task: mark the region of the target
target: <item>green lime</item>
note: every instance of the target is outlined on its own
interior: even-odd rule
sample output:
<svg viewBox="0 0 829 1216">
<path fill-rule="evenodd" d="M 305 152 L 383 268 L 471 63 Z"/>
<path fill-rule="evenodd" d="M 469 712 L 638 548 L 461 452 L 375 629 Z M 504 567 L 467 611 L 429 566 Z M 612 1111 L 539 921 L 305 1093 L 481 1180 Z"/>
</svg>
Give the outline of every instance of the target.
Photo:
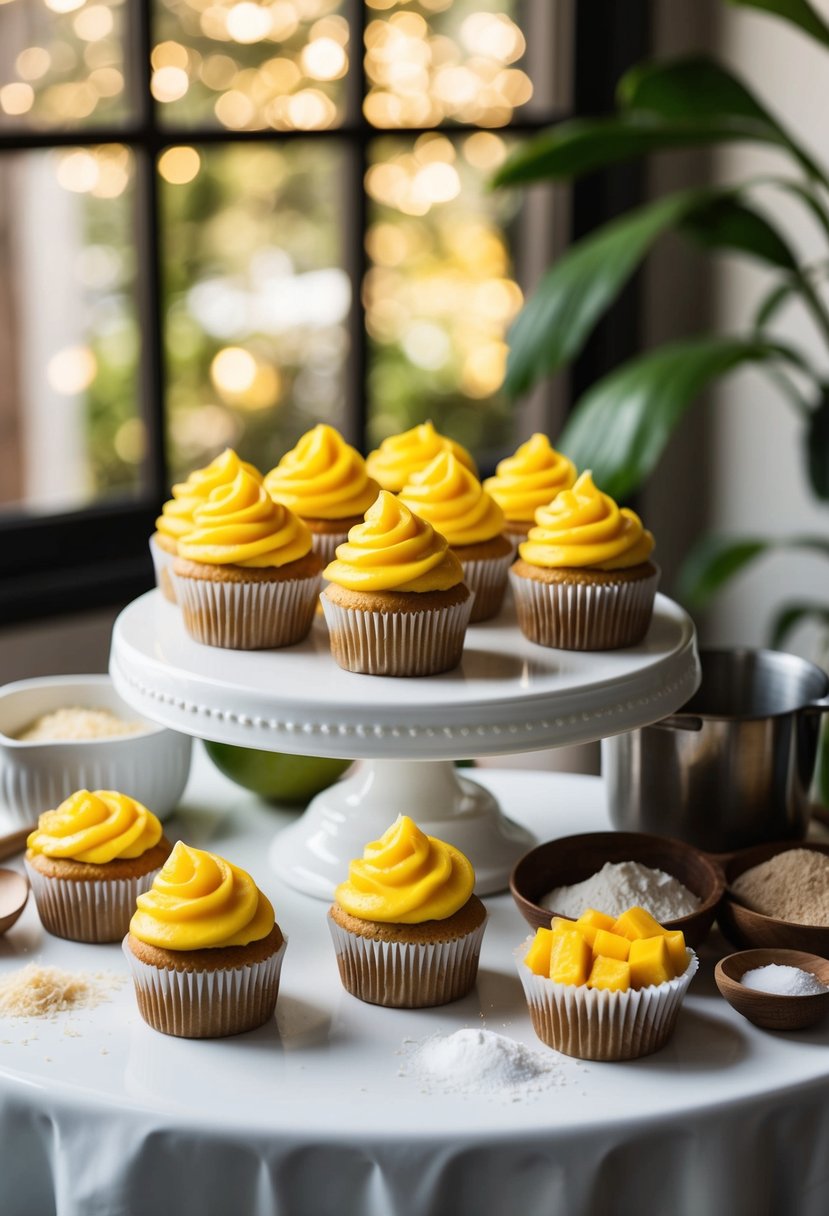
<svg viewBox="0 0 829 1216">
<path fill-rule="evenodd" d="M 264 751 L 209 741 L 204 741 L 207 753 L 221 772 L 235 782 L 265 799 L 283 804 L 305 804 L 316 794 L 330 785 L 348 768 L 352 760 L 302 756 Z"/>
</svg>

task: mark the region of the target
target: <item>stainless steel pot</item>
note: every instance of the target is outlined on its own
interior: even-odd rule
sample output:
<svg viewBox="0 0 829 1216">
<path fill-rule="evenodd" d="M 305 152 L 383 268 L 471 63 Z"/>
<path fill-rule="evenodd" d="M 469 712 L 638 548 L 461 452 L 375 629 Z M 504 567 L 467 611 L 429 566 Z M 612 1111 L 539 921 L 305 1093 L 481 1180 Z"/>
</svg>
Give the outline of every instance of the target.
<svg viewBox="0 0 829 1216">
<path fill-rule="evenodd" d="M 820 668 L 793 655 L 775 651 L 738 649 L 701 651 L 702 684 L 693 698 L 676 714 L 648 727 L 603 741 L 602 762 L 611 820 L 617 828 L 649 832 L 678 838 L 708 851 L 725 852 L 767 841 L 803 838 L 810 818 L 808 794 L 815 766 L 821 713 L 829 711 L 829 676 Z"/>
</svg>

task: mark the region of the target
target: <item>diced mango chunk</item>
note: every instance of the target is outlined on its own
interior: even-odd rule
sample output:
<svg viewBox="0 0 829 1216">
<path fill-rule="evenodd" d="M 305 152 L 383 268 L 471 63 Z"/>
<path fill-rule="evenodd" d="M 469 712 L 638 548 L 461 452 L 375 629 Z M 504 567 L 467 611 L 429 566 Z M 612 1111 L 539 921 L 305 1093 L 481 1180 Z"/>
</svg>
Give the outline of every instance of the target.
<svg viewBox="0 0 829 1216">
<path fill-rule="evenodd" d="M 535 936 L 524 958 L 524 962 L 534 974 L 548 976 L 550 969 L 550 958 L 553 935 L 552 929 L 538 928 Z"/>
<path fill-rule="evenodd" d="M 600 928 L 596 933 L 593 945 L 594 955 L 607 957 L 622 961 L 628 960 L 631 943 L 629 939 L 618 934 Z"/>
<path fill-rule="evenodd" d="M 592 961 L 592 955 L 590 947 L 580 934 L 575 932 L 565 932 L 554 938 L 552 946 L 549 977 L 555 982 L 578 985 L 585 983 L 590 972 Z"/>
<path fill-rule="evenodd" d="M 587 982 L 587 987 L 617 991 L 626 991 L 630 987 L 631 979 L 631 971 L 628 963 L 617 959 L 599 955 L 594 960 Z"/>
<path fill-rule="evenodd" d="M 688 965 L 688 959 L 684 934 L 680 929 L 672 931 L 665 931 L 664 937 L 667 944 L 668 952 L 675 977 L 684 973 Z"/>
<path fill-rule="evenodd" d="M 664 929 L 646 909 L 636 906 L 629 909 L 620 916 L 613 925 L 612 932 L 622 935 L 632 941 L 664 935 Z"/>
<path fill-rule="evenodd" d="M 594 909 L 588 909 L 575 921 L 575 926 L 589 944 L 593 946 L 596 933 L 600 928 L 609 931 L 613 928 L 614 920 L 611 916 Z"/>
<path fill-rule="evenodd" d="M 674 972 L 668 950 L 668 946 L 664 936 L 658 936 L 645 939 L 639 939 L 631 942 L 629 961 L 631 986 L 636 989 L 661 984 L 674 978 Z"/>
<path fill-rule="evenodd" d="M 568 932 L 572 932 L 576 930 L 576 922 L 566 918 L 554 916 L 551 923 L 551 928 L 554 934 L 558 934 Z"/>
</svg>

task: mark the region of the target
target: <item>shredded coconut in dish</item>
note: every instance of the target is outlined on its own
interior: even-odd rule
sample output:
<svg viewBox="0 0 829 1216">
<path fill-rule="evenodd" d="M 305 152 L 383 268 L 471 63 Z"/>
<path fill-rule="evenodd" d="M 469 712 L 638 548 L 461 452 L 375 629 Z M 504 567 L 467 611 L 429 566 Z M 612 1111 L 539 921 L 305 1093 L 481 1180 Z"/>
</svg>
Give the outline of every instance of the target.
<svg viewBox="0 0 829 1216">
<path fill-rule="evenodd" d="M 64 707 L 40 716 L 26 727 L 17 737 L 20 741 L 31 742 L 66 741 L 88 740 L 134 734 L 147 729 L 143 723 L 135 721 L 124 721 L 108 710 L 76 707 Z"/>
<path fill-rule="evenodd" d="M 436 1034 L 421 1044 L 412 1056 L 409 1067 L 400 1074 L 417 1078 L 428 1092 L 439 1090 L 445 1093 L 495 1098 L 516 1102 L 565 1083 L 565 1074 L 558 1056 L 549 1052 L 543 1054 L 505 1036 L 480 1028 L 460 1029 L 447 1036 Z"/>
<path fill-rule="evenodd" d="M 642 906 L 658 921 L 674 920 L 693 913 L 700 907 L 700 900 L 675 878 L 665 872 L 634 861 L 625 861 L 618 863 L 607 863 L 594 875 L 576 884 L 554 888 L 539 901 L 542 906 L 563 916 L 577 918 L 588 908 L 594 908 L 614 917 L 620 916 L 632 906 Z"/>
<path fill-rule="evenodd" d="M 66 972 L 54 967 L 41 967 L 35 964 L 30 964 L 21 970 L 0 977 L 0 1016 L 28 1018 L 33 1017 L 48 1017 L 60 1012 L 94 1007 L 110 999 L 112 993 L 123 985 L 123 977 L 113 974 L 99 973 L 94 975 Z"/>
</svg>

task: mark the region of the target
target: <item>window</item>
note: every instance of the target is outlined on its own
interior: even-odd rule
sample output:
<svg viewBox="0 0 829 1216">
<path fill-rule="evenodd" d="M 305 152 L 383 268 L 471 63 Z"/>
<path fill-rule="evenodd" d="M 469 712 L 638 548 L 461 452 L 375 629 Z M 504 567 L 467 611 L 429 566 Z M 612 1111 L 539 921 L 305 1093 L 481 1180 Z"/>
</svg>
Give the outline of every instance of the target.
<svg viewBox="0 0 829 1216">
<path fill-rule="evenodd" d="M 0 466 L 0 525 L 4 533 L 0 621 L 112 602 L 149 585 L 146 536 L 171 483 L 230 443 L 266 471 L 302 431 L 324 418 L 364 448 L 427 417 L 475 450 L 484 469 L 535 426 L 557 429 L 549 390 L 511 409 L 500 394 L 508 325 L 537 276 L 570 231 L 568 197 L 548 191 L 489 193 L 486 182 L 515 139 L 575 110 L 603 110 L 619 70 L 642 50 L 645 5 L 558 0 L 0 0 L 0 249 L 6 273 L 0 277 Z M 574 216 L 599 218 L 615 203 L 607 180 L 580 186 Z M 632 187 L 617 174 L 613 190 Z"/>
</svg>

